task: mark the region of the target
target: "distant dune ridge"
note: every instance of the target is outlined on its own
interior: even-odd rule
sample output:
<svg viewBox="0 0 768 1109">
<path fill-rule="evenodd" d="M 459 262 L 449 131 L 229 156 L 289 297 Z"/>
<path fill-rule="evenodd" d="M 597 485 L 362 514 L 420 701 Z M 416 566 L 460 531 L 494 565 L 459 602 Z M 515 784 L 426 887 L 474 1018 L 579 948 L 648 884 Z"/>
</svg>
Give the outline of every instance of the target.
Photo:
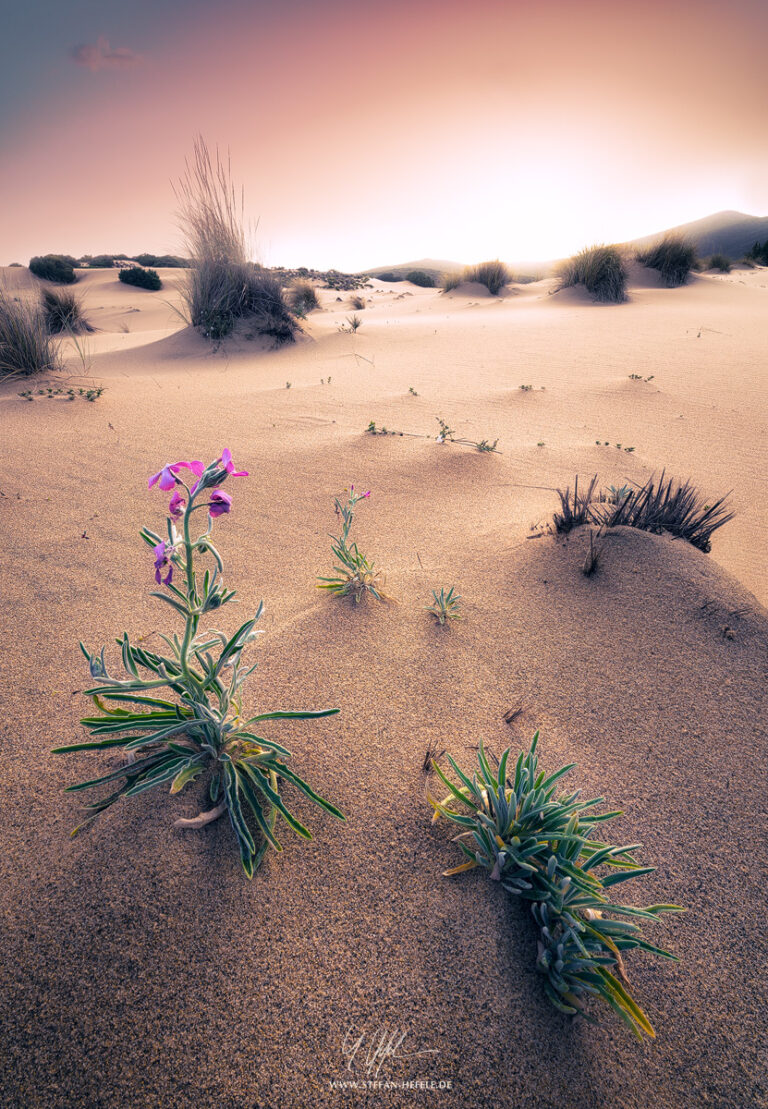
<svg viewBox="0 0 768 1109">
<path fill-rule="evenodd" d="M 741 260 L 756 242 L 764 242 L 768 237 L 768 217 L 757 217 L 734 211 L 723 211 L 698 220 L 661 231 L 621 244 L 632 250 L 642 249 L 651 245 L 664 235 L 679 234 L 693 242 L 700 257 L 721 253 L 735 261 Z M 362 271 L 373 276 L 383 272 L 393 272 L 404 276 L 409 270 L 423 269 L 434 274 L 446 273 L 450 274 L 463 271 L 465 263 L 427 259 L 375 267 Z M 524 260 L 508 263 L 515 273 L 549 275 L 563 259 L 541 261 Z"/>
</svg>

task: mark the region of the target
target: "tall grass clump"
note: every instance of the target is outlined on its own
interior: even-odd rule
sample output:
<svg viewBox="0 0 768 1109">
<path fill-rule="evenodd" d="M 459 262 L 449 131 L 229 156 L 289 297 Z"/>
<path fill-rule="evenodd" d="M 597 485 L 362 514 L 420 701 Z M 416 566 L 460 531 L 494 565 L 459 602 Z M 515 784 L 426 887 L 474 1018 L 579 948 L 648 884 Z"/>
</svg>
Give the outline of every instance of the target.
<svg viewBox="0 0 768 1109">
<path fill-rule="evenodd" d="M 39 278 L 60 284 L 71 284 L 76 282 L 77 277 L 74 271 L 76 260 L 70 256 L 48 254 L 44 256 L 34 256 L 29 263 L 29 268 L 32 273 Z"/>
<path fill-rule="evenodd" d="M 626 298 L 626 285 L 627 273 L 621 253 L 615 246 L 596 245 L 583 250 L 560 265 L 556 275 L 559 279 L 558 290 L 582 284 L 596 301 L 603 303 L 622 303 Z"/>
<path fill-rule="evenodd" d="M 204 140 L 199 136 L 195 141 L 192 162 L 186 164 L 186 170 L 176 189 L 179 223 L 184 234 L 191 265 L 187 281 L 182 289 L 189 321 L 207 337 L 217 341 L 231 333 L 238 322 L 243 320 L 251 324 L 257 334 L 269 334 L 279 342 L 292 340 L 299 327 L 286 302 L 279 282 L 258 270 L 247 260 L 243 213 L 244 204 L 242 190 L 238 198 L 232 179 L 229 161 L 223 164 L 217 152 L 214 162 Z"/>
<path fill-rule="evenodd" d="M 642 265 L 658 271 L 667 287 L 677 287 L 684 284 L 696 260 L 696 250 L 694 244 L 680 235 L 670 234 L 664 236 L 652 246 L 637 253 L 636 258 Z"/>
<path fill-rule="evenodd" d="M 444 273 L 441 278 L 440 285 L 443 292 L 449 292 L 455 289 L 461 284 L 464 279 L 461 273 L 456 272 L 451 273 Z"/>
<path fill-rule="evenodd" d="M 320 308 L 320 301 L 315 286 L 307 279 L 295 279 L 290 286 L 287 293 L 287 300 L 290 307 L 297 315 L 304 316 L 312 311 Z"/>
<path fill-rule="evenodd" d="M 49 331 L 44 313 L 40 303 L 11 297 L 0 288 L 0 373 L 9 376 L 31 376 L 38 373 L 54 372 L 60 368 L 58 348 Z"/>
<path fill-rule="evenodd" d="M 602 825 L 620 812 L 592 813 L 603 798 L 581 801 L 579 791 L 561 792 L 556 783 L 574 767 L 572 763 L 548 775 L 538 769 L 537 731 L 527 752 L 522 751 L 513 764 L 507 749 L 494 772 L 480 743 L 477 768 L 470 779 L 449 755 L 448 761 L 461 784 L 455 785 L 433 761 L 434 770 L 450 792 L 443 801 L 430 800 L 435 811 L 433 821 L 442 816 L 461 829 L 456 839 L 466 861 L 443 873 L 448 877 L 480 866 L 509 893 L 528 903 L 539 934 L 536 967 L 544 979 L 544 991 L 555 1008 L 566 1014 L 588 1016 L 585 1006 L 591 997 L 606 1003 L 638 1039 L 656 1036 L 652 1024 L 629 992 L 623 954 L 635 948 L 670 959 L 677 957 L 645 940 L 640 926 L 657 922 L 662 913 L 683 911 L 675 904 L 655 904 L 642 908 L 620 902 L 613 891 L 619 884 L 651 872 L 655 868 L 642 866 L 632 855 L 639 845 L 614 846 L 599 838 Z"/>
<path fill-rule="evenodd" d="M 505 286 L 509 284 L 512 279 L 512 274 L 504 263 L 498 260 L 494 260 L 467 267 L 461 279 L 465 282 L 476 282 L 485 286 L 492 295 L 498 295 Z"/>
<path fill-rule="evenodd" d="M 76 334 L 89 333 L 95 330 L 86 318 L 81 302 L 73 290 L 58 291 L 48 288 L 43 288 L 41 298 L 41 305 L 47 328 L 50 334 Z"/>
</svg>

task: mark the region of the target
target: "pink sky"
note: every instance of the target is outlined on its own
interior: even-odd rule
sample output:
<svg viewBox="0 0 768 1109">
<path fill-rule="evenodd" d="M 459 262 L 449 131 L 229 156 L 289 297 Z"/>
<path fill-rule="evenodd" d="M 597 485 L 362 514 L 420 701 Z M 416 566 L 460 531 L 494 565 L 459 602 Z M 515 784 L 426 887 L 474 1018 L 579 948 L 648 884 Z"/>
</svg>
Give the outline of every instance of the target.
<svg viewBox="0 0 768 1109">
<path fill-rule="evenodd" d="M 19 32 L 13 90 L 18 103 L 4 122 L 0 168 L 0 264 L 43 252 L 180 251 L 171 181 L 179 178 L 195 133 L 231 152 L 234 177 L 245 186 L 247 214 L 259 223 L 254 252 L 264 263 L 353 269 L 426 256 L 470 261 L 499 256 L 511 261 L 566 255 L 591 242 L 627 239 L 730 207 L 758 215 L 768 214 L 768 83 L 764 61 L 768 8 L 757 2 L 609 3 L 419 0 L 253 3 L 232 0 L 213 10 L 201 3 L 138 4 L 134 12 L 79 0 L 77 30 L 65 20 L 40 43 Z"/>
</svg>

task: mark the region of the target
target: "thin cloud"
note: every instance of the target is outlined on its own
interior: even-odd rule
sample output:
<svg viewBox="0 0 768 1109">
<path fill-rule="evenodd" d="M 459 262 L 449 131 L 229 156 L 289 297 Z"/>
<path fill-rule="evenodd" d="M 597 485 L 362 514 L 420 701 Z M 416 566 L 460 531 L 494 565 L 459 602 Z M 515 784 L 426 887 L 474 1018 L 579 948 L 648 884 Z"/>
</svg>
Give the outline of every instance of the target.
<svg viewBox="0 0 768 1109">
<path fill-rule="evenodd" d="M 127 48 L 112 48 L 105 37 L 100 36 L 95 43 L 82 44 L 72 48 L 70 55 L 75 64 L 95 72 L 105 69 L 125 69 L 135 67 L 143 61 L 142 56 Z"/>
</svg>

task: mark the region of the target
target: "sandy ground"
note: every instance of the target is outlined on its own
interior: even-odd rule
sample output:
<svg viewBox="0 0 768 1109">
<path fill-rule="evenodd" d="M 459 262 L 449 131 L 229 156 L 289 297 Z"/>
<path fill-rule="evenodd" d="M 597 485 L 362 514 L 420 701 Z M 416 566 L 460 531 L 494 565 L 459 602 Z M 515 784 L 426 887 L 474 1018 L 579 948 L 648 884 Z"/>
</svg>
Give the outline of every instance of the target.
<svg viewBox="0 0 768 1109">
<path fill-rule="evenodd" d="M 98 402 L 23 401 L 14 382 L 0 386 L 0 510 L 3 520 L 2 746 L 6 781 L 1 822 L 0 1099 L 5 1107 L 300 1109 L 329 1106 L 553 1107 L 768 1106 L 765 964 L 765 698 L 768 640 L 765 479 L 767 422 L 768 270 L 697 276 L 682 290 L 662 290 L 646 271 L 634 272 L 629 303 L 605 308 L 545 283 L 515 287 L 498 300 L 476 285 L 448 293 L 374 282 L 356 335 L 338 333 L 351 310 L 348 295 L 325 291 L 298 344 L 275 351 L 242 339 L 215 349 L 181 325 L 173 270 L 159 294 L 122 287 L 110 271 L 87 273 L 79 285 L 96 332 L 68 362 L 68 380 L 106 386 Z M 225 445 L 252 477 L 229 485 L 235 509 L 216 526 L 228 578 L 242 602 L 218 622 L 232 628 L 264 597 L 266 608 L 248 700 L 254 710 L 340 707 L 341 715 L 311 724 L 273 723 L 271 734 L 292 749 L 296 769 L 349 815 L 345 826 L 291 795 L 316 838 L 307 845 L 285 833 L 282 856 L 270 855 L 251 884 L 243 878 L 227 825 L 182 834 L 171 820 L 197 811 L 199 793 L 144 794 L 71 841 L 81 808 L 63 786 L 111 766 L 109 755 L 51 756 L 50 747 L 80 739 L 86 677 L 76 643 L 107 644 L 125 628 L 136 638 L 167 630 L 138 528 L 162 526 L 165 498 L 145 480 L 167 460 L 216 457 Z M 544 767 L 577 762 L 571 783 L 625 811 L 611 828 L 614 841 L 643 842 L 642 858 L 659 869 L 637 884 L 636 902 L 673 901 L 688 907 L 650 935 L 681 956 L 678 965 L 632 953 L 627 972 L 659 1038 L 640 1046 L 606 1013 L 597 1026 L 562 1018 L 546 1001 L 535 968 L 535 931 L 525 913 L 481 874 L 440 878 L 458 859 L 446 828 L 430 825 L 424 752 L 446 749 L 469 768 L 481 736 L 494 752 L 525 746 L 539 727 Z M 526 539 L 558 504 L 554 488 L 598 472 L 603 485 L 639 482 L 663 468 L 715 497 L 732 489 L 736 518 L 716 535 L 710 556 L 667 538 L 617 529 L 594 578 L 581 575 L 585 537 Z M 332 497 L 351 482 L 373 491 L 358 511 L 355 538 L 386 572 L 392 604 L 353 609 L 317 592 L 313 581 L 331 567 Z M 351 1028 L 368 1043 L 383 1028 L 405 1034 L 401 1058 L 384 1065 L 380 1080 L 449 1082 L 451 1089 L 332 1090 L 331 1082 L 367 1080 L 359 1054 L 348 1067 L 342 1044 Z M 500 456 L 416 438 L 367 436 L 368 421 L 406 432 L 436 434 L 438 415 L 469 438 L 499 439 Z M 422 608 L 441 585 L 456 585 L 467 618 L 449 629 L 435 628 Z M 3 278 L 23 292 L 26 271 L 4 270 Z M 510 726 L 503 715 L 517 703 L 524 709 Z"/>
</svg>

